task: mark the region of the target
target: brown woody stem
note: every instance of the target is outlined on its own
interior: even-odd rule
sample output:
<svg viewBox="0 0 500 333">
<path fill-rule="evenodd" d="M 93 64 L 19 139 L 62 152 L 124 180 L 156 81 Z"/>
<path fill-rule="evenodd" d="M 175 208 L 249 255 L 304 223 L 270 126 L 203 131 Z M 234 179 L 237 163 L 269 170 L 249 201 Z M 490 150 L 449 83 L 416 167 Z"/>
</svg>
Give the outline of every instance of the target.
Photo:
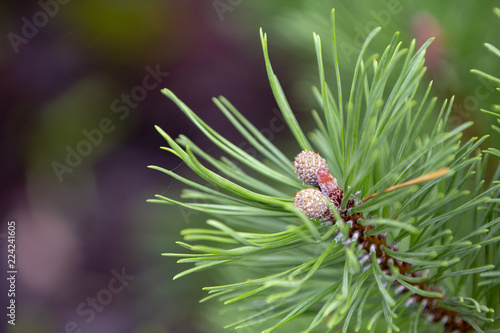
<svg viewBox="0 0 500 333">
<path fill-rule="evenodd" d="M 383 252 L 382 246 L 386 247 L 394 251 L 398 251 L 398 249 L 388 244 L 387 243 L 385 234 L 376 236 L 366 235 L 366 232 L 374 228 L 371 226 L 365 226 L 358 222 L 360 219 L 364 219 L 362 213 L 348 214 L 350 206 L 347 209 L 341 212 L 341 216 L 344 221 L 352 221 L 352 225 L 349 231 L 350 239 L 357 232 L 359 235 L 357 241 L 367 253 L 374 250 L 380 262 L 379 265 L 382 271 L 390 272 L 390 268 L 389 261 L 393 261 L 395 267 L 399 270 L 400 274 L 412 277 L 419 277 L 417 274 L 410 272 L 412 265 L 403 261 L 393 258 L 384 251 Z M 424 305 L 424 310 L 432 317 L 432 321 L 436 322 L 445 321 L 444 329 L 451 332 L 459 332 L 463 333 L 473 331 L 473 327 L 468 323 L 460 318 L 457 312 L 440 306 L 436 301 L 443 298 L 439 298 L 425 297 L 417 294 L 413 294 L 414 301 Z M 418 283 L 406 282 L 422 290 L 433 291 L 437 289 L 427 285 L 427 280 Z M 400 284 L 395 279 L 394 283 Z"/>
<path fill-rule="evenodd" d="M 383 249 L 383 246 L 393 251 L 399 251 L 396 247 L 392 246 L 387 243 L 385 235 L 376 235 L 378 236 L 367 235 L 367 231 L 372 230 L 373 226 L 360 224 L 359 220 L 365 220 L 362 213 L 351 213 L 350 208 L 354 207 L 355 203 L 354 199 L 350 199 L 345 210 L 339 209 L 339 213 L 344 221 L 351 221 L 352 225 L 349 231 L 349 237 L 356 240 L 367 253 L 375 252 L 381 270 L 389 275 L 391 274 L 391 265 L 398 269 L 400 274 L 414 278 L 422 277 L 411 271 L 412 265 L 406 262 L 397 259 L 386 253 Z M 437 300 L 443 299 L 443 296 L 439 297 L 427 297 L 414 293 L 411 297 L 414 301 L 423 305 L 423 309 L 428 313 L 434 322 L 444 322 L 444 329 L 448 331 L 465 333 L 474 330 L 471 325 L 459 317 L 457 312 L 443 307 L 438 304 Z M 318 182 L 323 194 L 327 197 L 339 208 L 344 193 L 339 189 L 336 181 L 326 169 L 319 169 L 317 176 Z M 441 177 L 449 172 L 449 168 L 443 168 L 436 171 L 397 185 L 390 187 L 383 191 L 385 193 L 401 188 Z M 421 280 L 421 282 L 406 282 L 409 284 L 422 290 L 431 291 L 435 291 L 437 288 L 427 285 L 428 280 Z M 331 213 L 328 212 L 323 216 L 335 223 Z M 364 202 L 378 195 L 380 193 L 375 193 L 361 200 Z M 405 286 L 401 285 L 397 280 L 393 280 L 395 284 L 399 284 L 403 290 L 410 290 Z M 353 237 L 355 233 L 358 237 Z"/>
</svg>

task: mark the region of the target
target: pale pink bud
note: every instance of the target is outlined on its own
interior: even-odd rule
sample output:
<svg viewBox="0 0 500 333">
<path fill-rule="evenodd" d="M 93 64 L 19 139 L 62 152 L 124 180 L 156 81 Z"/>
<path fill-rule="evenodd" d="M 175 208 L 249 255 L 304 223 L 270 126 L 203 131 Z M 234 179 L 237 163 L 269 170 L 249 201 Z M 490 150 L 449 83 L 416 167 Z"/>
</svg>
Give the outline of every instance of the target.
<svg viewBox="0 0 500 333">
<path fill-rule="evenodd" d="M 318 182 L 316 177 L 317 171 L 321 168 L 328 169 L 325 159 L 318 154 L 307 150 L 304 150 L 296 156 L 294 161 L 295 171 L 298 177 L 303 183 L 308 185 L 318 187 Z"/>
<path fill-rule="evenodd" d="M 294 206 L 300 209 L 304 213 L 311 219 L 314 220 L 322 216 L 328 212 L 328 205 L 324 202 L 325 198 L 321 191 L 314 189 L 311 188 L 307 189 L 303 189 L 296 194 L 294 198 Z"/>
</svg>

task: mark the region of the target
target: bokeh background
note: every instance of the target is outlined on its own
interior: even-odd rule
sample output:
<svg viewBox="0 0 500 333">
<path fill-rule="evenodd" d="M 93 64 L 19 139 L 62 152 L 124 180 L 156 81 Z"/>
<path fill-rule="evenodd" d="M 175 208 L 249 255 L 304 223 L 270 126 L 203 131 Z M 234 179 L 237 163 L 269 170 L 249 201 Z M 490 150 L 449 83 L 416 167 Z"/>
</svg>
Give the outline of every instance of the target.
<svg viewBox="0 0 500 333">
<path fill-rule="evenodd" d="M 153 125 L 159 125 L 173 137 L 185 134 L 211 154 L 220 154 L 159 90 L 167 86 L 211 125 L 236 144 L 246 144 L 211 102 L 213 96 L 224 95 L 261 130 L 269 129 L 277 108 L 268 85 L 259 38 L 259 27 L 268 33 L 271 62 L 304 129 L 313 127 L 308 111 L 316 106 L 309 87 L 318 82 L 312 32 L 322 35 L 324 58 L 331 59 L 330 9 L 336 7 L 340 65 L 346 89 L 362 42 L 370 30 L 381 25 L 383 29 L 368 51 L 381 53 L 396 30 L 405 45 L 414 37 L 419 45 L 433 35 L 436 39 L 428 52 L 426 81 L 434 80 L 433 92 L 441 101 L 456 95 L 450 127 L 473 119 L 476 124 L 467 131 L 466 137 L 492 134 L 486 146 L 498 146 L 499 137 L 489 128 L 494 119 L 477 111 L 499 103 L 499 95 L 489 83 L 470 73 L 472 67 L 500 76 L 500 62 L 482 46 L 485 41 L 500 46 L 500 21 L 491 11 L 500 1 L 320 0 L 190 0 L 96 1 L 43 0 L 39 1 L 3 0 L 0 5 L 0 83 L 1 269 L 6 272 L 6 223 L 16 220 L 17 244 L 16 326 L 6 325 L 3 310 L 1 332 L 122 332 L 145 333 L 219 332 L 216 300 L 201 304 L 197 301 L 206 295 L 200 288 L 218 283 L 222 277 L 215 272 L 200 273 L 172 281 L 173 276 L 189 266 L 180 266 L 160 253 L 182 251 L 175 243 L 182 228 L 204 225 L 206 216 L 177 208 L 145 203 L 157 193 L 178 199 L 183 185 L 146 166 L 158 165 L 188 176 L 192 173 L 174 156 L 158 148 L 165 144 Z M 292 157 L 297 153 L 287 130 L 272 131 L 272 141 Z M 129 276 L 120 291 L 110 293 L 110 283 L 118 272 Z M 7 304 L 7 281 L 0 279 L 2 310 Z M 98 304 L 92 312 L 92 298 L 106 302 Z M 334 79 L 330 60 L 330 80 Z"/>
</svg>

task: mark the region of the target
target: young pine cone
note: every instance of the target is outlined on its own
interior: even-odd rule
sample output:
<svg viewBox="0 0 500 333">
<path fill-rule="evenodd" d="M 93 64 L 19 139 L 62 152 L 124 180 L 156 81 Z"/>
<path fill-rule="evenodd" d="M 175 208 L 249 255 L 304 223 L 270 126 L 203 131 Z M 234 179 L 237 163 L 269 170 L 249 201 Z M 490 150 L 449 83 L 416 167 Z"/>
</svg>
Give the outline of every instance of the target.
<svg viewBox="0 0 500 333">
<path fill-rule="evenodd" d="M 310 189 L 303 189 L 296 194 L 294 198 L 294 206 L 300 209 L 304 213 L 311 219 L 314 220 L 322 216 L 329 211 L 328 206 L 324 201 L 325 197 L 320 190 L 316 189 L 308 188 Z"/>
<path fill-rule="evenodd" d="M 318 186 L 318 183 L 316 175 L 317 172 L 320 168 L 328 170 L 328 167 L 324 158 L 322 158 L 319 154 L 306 150 L 304 150 L 296 156 L 294 161 L 295 171 L 299 179 L 305 184 L 316 187 Z"/>
<path fill-rule="evenodd" d="M 317 173 L 317 179 L 321 190 L 323 194 L 327 197 L 334 203 L 337 208 L 339 208 L 342 201 L 343 196 L 343 192 L 338 185 L 337 180 L 325 169 L 320 168 Z"/>
</svg>

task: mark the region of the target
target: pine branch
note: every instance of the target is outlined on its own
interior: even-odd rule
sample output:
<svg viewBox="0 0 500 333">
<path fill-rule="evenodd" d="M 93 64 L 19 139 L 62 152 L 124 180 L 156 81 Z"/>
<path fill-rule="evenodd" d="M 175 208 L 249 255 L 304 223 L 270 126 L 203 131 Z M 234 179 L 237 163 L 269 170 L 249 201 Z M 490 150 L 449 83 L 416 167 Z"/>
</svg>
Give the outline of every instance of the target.
<svg viewBox="0 0 500 333">
<path fill-rule="evenodd" d="M 320 108 L 311 114 L 317 126 L 308 136 L 294 115 L 270 63 L 266 36 L 261 30 L 261 39 L 271 88 L 300 153 L 294 162 L 262 134 L 224 97 L 213 100 L 229 121 L 249 142 L 261 158 L 250 154 L 215 131 L 169 90 L 162 90 L 226 156 L 218 160 L 206 153 L 184 136 L 174 139 L 157 127 L 169 145 L 164 149 L 177 156 L 204 180 L 202 184 L 160 167 L 152 167 L 191 187 L 183 193 L 183 201 L 157 195 L 151 202 L 173 205 L 210 214 L 209 228 L 186 229 L 182 233 L 184 241 L 177 243 L 189 253 L 167 254 L 193 266 L 175 277 L 218 267 L 226 272 L 228 283 L 204 288 L 209 294 L 203 301 L 217 298 L 241 318 L 230 315 L 233 328 L 253 327 L 261 332 L 271 332 L 293 321 L 294 331 L 311 332 L 361 330 L 374 331 L 384 323 L 386 331 L 433 332 L 437 330 L 498 332 L 500 302 L 500 170 L 498 166 L 491 183 L 484 182 L 488 160 L 500 157 L 496 148 L 492 148 L 483 156 L 477 148 L 487 140 L 487 136 L 460 142 L 462 131 L 472 124 L 466 123 L 448 131 L 445 126 L 454 100 L 445 101 L 436 117 L 433 112 L 437 99 L 429 99 L 431 83 L 422 92 L 419 88 L 423 80 L 425 51 L 431 40 L 417 50 L 413 40 L 405 50 L 396 34 L 382 55 L 365 56 L 370 42 L 380 29 L 374 29 L 364 44 L 357 61 L 347 99 L 342 94 L 334 24 L 333 48 L 336 88 L 327 84 L 320 37 L 314 34 L 320 83 L 313 91 Z"/>
<path fill-rule="evenodd" d="M 427 276 L 411 272 L 412 264 L 401 258 L 396 246 L 388 245 L 385 235 L 380 234 L 376 236 L 368 235 L 369 231 L 374 229 L 369 220 L 365 219 L 362 213 L 352 213 L 351 208 L 355 207 L 355 201 L 353 197 L 348 201 L 346 209 L 340 209 L 340 203 L 343 197 L 343 191 L 339 189 L 335 178 L 325 169 L 327 167 L 320 155 L 303 152 L 296 157 L 296 173 L 303 182 L 309 185 L 318 185 L 324 197 L 319 196 L 317 200 L 329 199 L 333 205 L 332 209 L 339 209 L 341 221 L 346 221 L 350 227 L 347 239 L 344 243 L 357 242 L 364 256 L 361 260 L 368 258 L 373 266 L 375 275 L 379 274 L 381 278 L 399 286 L 398 293 L 410 291 L 413 295 L 409 300 L 422 304 L 422 308 L 429 314 L 434 322 L 444 322 L 444 327 L 447 331 L 462 332 L 468 332 L 473 330 L 473 326 L 461 319 L 459 314 L 455 311 L 444 307 L 437 303 L 437 300 L 446 300 L 438 287 L 428 285 Z M 314 198 L 308 198 L 307 205 L 319 210 L 318 214 L 311 214 L 310 209 L 305 209 L 306 204 L 302 202 L 295 205 L 313 219 L 322 216 L 324 222 L 330 222 L 333 226 L 336 222 L 333 213 L 328 209 L 321 211 L 321 202 L 314 203 Z M 391 187 L 382 192 L 387 193 L 405 187 L 441 177 L 448 173 L 449 168 L 442 169 Z M 393 305 L 397 302 L 389 295 L 385 294 L 389 304 Z M 360 203 L 366 202 L 380 193 L 375 193 L 363 199 Z M 302 191 L 297 194 L 296 198 L 301 196 Z M 382 284 L 381 292 L 386 289 Z M 488 266 L 487 270 L 495 267 Z M 479 272 L 486 270 L 482 268 Z"/>
</svg>

